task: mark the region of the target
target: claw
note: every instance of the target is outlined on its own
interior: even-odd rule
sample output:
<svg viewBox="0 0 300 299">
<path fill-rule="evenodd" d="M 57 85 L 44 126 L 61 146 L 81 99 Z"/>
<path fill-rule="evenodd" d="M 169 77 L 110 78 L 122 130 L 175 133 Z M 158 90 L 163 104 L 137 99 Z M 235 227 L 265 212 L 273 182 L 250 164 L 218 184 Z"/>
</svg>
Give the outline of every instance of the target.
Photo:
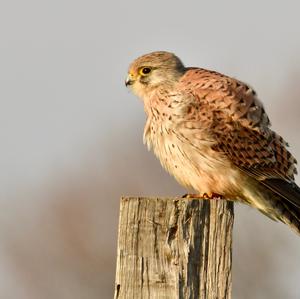
<svg viewBox="0 0 300 299">
<path fill-rule="evenodd" d="M 216 193 L 211 192 L 213 193 L 203 193 L 202 195 L 200 194 L 185 194 L 181 197 L 183 198 L 192 199 L 197 199 L 201 198 L 206 199 L 223 199 L 225 198 L 221 195 Z"/>
<path fill-rule="evenodd" d="M 198 198 L 202 198 L 203 197 L 199 194 L 187 194 L 189 193 L 185 194 L 181 197 L 183 198 L 192 199 Z"/>
<path fill-rule="evenodd" d="M 208 199 L 223 199 L 225 198 L 221 195 L 213 192 L 209 193 L 205 193 L 203 194 L 203 198 Z"/>
</svg>

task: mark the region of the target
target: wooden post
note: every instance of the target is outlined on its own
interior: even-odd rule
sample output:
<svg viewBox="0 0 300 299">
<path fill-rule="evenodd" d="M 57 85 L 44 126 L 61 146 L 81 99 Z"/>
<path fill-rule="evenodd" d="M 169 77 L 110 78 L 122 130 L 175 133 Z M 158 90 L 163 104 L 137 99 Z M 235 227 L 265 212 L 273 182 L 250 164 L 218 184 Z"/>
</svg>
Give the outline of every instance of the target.
<svg viewBox="0 0 300 299">
<path fill-rule="evenodd" d="M 212 200 L 176 198 L 142 198 L 126 197 L 121 199 L 119 226 L 117 264 L 115 290 L 115 299 L 192 299 L 231 298 L 232 282 L 231 278 L 233 210 L 233 203 L 225 200 Z"/>
</svg>

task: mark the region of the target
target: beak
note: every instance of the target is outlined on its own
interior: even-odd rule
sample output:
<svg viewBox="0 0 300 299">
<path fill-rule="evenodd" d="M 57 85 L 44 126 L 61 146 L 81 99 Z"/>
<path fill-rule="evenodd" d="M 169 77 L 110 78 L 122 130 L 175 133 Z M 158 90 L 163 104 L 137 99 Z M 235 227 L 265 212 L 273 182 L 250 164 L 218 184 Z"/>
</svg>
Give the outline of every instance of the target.
<svg viewBox="0 0 300 299">
<path fill-rule="evenodd" d="M 130 74 L 129 73 L 125 81 L 125 86 L 127 87 L 133 84 L 134 82 L 133 76 Z"/>
</svg>

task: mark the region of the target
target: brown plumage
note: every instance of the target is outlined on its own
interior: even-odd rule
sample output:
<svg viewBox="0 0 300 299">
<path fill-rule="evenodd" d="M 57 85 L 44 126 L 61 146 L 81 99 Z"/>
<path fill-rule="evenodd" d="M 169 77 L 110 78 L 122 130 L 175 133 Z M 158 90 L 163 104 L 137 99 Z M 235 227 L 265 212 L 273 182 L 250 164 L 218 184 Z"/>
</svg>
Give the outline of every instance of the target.
<svg viewBox="0 0 300 299">
<path fill-rule="evenodd" d="M 194 189 L 199 193 L 216 193 L 228 198 L 239 200 L 255 207 L 268 216 L 273 219 L 279 220 L 291 226 L 295 231 L 300 232 L 300 189 L 294 182 L 294 174 L 296 174 L 296 160 L 287 149 L 287 143 L 277 134 L 270 129 L 270 121 L 254 90 L 246 84 L 237 80 L 213 71 L 197 68 L 186 68 L 177 56 L 171 53 L 165 52 L 154 52 L 137 58 L 130 66 L 126 85 L 130 85 L 132 91 L 142 99 L 147 117 L 144 133 L 144 142 L 152 149 L 163 165 L 183 186 Z"/>
</svg>

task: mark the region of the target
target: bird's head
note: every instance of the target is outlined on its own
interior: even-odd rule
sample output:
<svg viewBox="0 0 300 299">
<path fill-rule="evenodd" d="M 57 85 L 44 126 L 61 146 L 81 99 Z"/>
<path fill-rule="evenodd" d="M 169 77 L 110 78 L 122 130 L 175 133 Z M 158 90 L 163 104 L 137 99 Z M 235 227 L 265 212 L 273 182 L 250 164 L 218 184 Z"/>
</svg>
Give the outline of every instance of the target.
<svg viewBox="0 0 300 299">
<path fill-rule="evenodd" d="M 130 88 L 135 94 L 143 98 L 145 96 L 150 92 L 160 86 L 165 86 L 165 87 L 174 85 L 182 75 L 185 69 L 183 64 L 178 57 L 171 53 L 162 51 L 154 52 L 142 56 L 138 58 L 132 62 L 129 68 L 128 75 L 125 82 L 126 86 Z"/>
</svg>

